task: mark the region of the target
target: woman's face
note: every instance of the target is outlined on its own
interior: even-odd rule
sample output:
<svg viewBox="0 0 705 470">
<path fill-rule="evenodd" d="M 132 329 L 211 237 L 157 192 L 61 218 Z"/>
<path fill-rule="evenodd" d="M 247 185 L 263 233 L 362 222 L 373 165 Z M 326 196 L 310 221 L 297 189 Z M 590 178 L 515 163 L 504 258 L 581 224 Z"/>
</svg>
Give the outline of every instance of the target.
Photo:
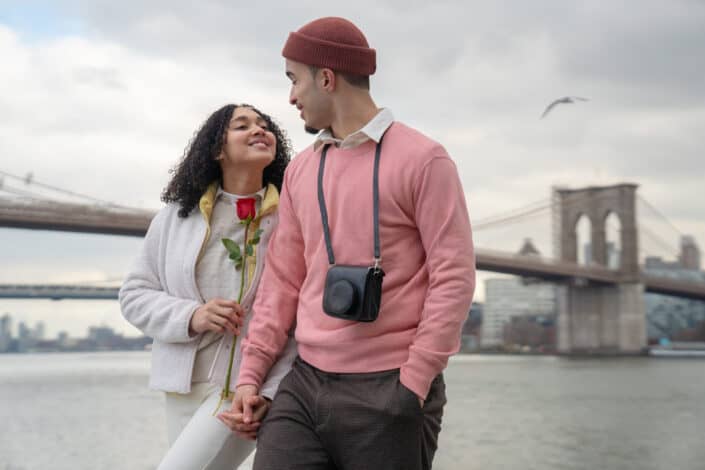
<svg viewBox="0 0 705 470">
<path fill-rule="evenodd" d="M 225 171 L 228 166 L 240 170 L 262 170 L 274 160 L 276 152 L 276 137 L 269 129 L 266 121 L 252 109 L 247 107 L 239 107 L 234 110 L 224 136 L 224 141 L 220 157 L 221 165 Z"/>
</svg>

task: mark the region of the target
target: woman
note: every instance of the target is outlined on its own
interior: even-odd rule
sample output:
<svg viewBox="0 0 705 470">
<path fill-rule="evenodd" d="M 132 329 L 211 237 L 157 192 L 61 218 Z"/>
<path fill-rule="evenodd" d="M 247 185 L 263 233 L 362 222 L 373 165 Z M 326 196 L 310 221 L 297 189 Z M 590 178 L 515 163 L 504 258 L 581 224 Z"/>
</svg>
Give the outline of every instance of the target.
<svg viewBox="0 0 705 470">
<path fill-rule="evenodd" d="M 226 377 L 230 377 L 229 390 L 234 393 L 240 357 L 240 344 L 235 338 L 246 333 L 249 315 L 265 259 L 267 243 L 277 221 L 276 209 L 284 171 L 290 159 L 290 145 L 284 134 L 269 116 L 248 105 L 227 105 L 213 113 L 196 133 L 162 195 L 165 206 L 151 222 L 142 250 L 120 291 L 122 313 L 128 321 L 153 339 L 150 387 L 166 392 L 166 413 L 170 448 L 160 465 L 159 469 L 234 469 L 254 450 L 254 442 L 238 437 L 216 417 L 218 412 L 230 409 L 232 397 L 221 399 Z M 271 400 L 281 379 L 287 373 L 296 354 L 293 338 L 262 388 L 262 397 Z M 222 240 L 228 238 L 245 252 L 246 243 L 253 247 L 237 267 Z M 241 204 L 254 206 L 248 225 L 239 222 Z M 236 302 L 239 292 L 244 293 L 241 303 Z M 261 408 L 262 414 L 268 409 L 266 402 Z M 231 367 L 231 348 L 235 348 Z"/>
</svg>

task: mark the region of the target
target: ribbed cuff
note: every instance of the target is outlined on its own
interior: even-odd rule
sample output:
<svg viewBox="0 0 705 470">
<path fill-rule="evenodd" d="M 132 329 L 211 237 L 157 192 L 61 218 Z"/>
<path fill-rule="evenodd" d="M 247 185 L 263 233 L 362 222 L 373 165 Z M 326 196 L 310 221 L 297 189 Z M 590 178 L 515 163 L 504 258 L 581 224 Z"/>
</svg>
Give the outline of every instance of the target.
<svg viewBox="0 0 705 470">
<path fill-rule="evenodd" d="M 260 389 L 262 385 L 265 376 L 270 366 L 269 361 L 250 353 L 245 355 L 244 353 L 237 381 L 237 386 L 246 385 L 253 385 Z"/>
<path fill-rule="evenodd" d="M 431 372 L 422 373 L 405 364 L 400 368 L 400 382 L 418 396 L 425 400 L 430 389 L 431 384 L 437 373 Z"/>
</svg>

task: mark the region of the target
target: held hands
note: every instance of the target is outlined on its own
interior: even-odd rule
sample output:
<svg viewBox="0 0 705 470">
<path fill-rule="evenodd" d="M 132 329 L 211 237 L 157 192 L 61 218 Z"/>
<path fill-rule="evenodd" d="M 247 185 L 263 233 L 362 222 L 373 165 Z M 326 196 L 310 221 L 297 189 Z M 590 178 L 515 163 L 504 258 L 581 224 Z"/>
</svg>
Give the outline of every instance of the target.
<svg viewBox="0 0 705 470">
<path fill-rule="evenodd" d="M 237 387 L 230 411 L 225 411 L 219 414 L 217 418 L 238 435 L 243 438 L 249 440 L 255 440 L 259 428 L 262 420 L 268 411 L 270 406 L 270 401 L 266 398 L 257 394 L 257 388 L 253 385 L 244 385 Z"/>
<path fill-rule="evenodd" d="M 244 311 L 240 305 L 235 301 L 215 298 L 198 308 L 194 313 L 191 318 L 189 326 L 189 334 L 192 336 L 208 331 L 222 333 L 226 331 L 236 336 L 240 334 L 240 329 L 243 323 Z"/>
</svg>

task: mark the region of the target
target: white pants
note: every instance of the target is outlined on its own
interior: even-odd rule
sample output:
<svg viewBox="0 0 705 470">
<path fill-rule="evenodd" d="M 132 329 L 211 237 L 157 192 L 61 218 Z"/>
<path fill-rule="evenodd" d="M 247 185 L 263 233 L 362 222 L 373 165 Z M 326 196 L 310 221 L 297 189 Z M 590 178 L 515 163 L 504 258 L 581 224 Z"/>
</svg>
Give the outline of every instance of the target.
<svg viewBox="0 0 705 470">
<path fill-rule="evenodd" d="M 192 385 L 192 391 L 188 394 L 166 393 L 166 409 L 168 436 L 170 448 L 157 469 L 161 470 L 233 470 L 243 463 L 255 448 L 255 442 L 241 439 L 213 415 L 220 397 L 220 387 L 205 383 Z M 231 400 L 222 402 L 218 412 L 231 408 Z"/>
</svg>

